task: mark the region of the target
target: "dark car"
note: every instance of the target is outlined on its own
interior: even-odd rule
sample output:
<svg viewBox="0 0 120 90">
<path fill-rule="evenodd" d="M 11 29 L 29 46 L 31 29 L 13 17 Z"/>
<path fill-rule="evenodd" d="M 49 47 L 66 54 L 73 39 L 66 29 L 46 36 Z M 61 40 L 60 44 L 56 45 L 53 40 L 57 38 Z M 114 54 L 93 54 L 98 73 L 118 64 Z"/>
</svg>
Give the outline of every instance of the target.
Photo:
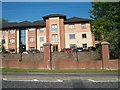
<svg viewBox="0 0 120 90">
<path fill-rule="evenodd" d="M 28 50 L 28 53 L 40 53 L 40 51 L 38 50 Z"/>
<path fill-rule="evenodd" d="M 77 52 L 82 52 L 83 50 L 83 48 L 81 47 L 74 50 Z"/>
<path fill-rule="evenodd" d="M 69 48 L 65 48 L 64 51 L 66 53 L 71 53 L 72 51 L 73 50 Z"/>
<path fill-rule="evenodd" d="M 88 51 L 95 51 L 95 47 L 88 47 Z"/>
</svg>

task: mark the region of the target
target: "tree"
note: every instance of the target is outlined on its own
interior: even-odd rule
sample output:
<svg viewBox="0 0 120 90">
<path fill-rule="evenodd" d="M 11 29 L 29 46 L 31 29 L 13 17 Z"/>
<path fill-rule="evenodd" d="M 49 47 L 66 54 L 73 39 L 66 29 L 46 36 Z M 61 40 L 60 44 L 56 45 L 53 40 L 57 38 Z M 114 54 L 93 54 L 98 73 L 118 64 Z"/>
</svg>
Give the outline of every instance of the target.
<svg viewBox="0 0 120 90">
<path fill-rule="evenodd" d="M 5 19 L 2 19 L 2 23 L 5 23 L 9 21 Z"/>
<path fill-rule="evenodd" d="M 119 46 L 118 48 L 119 42 L 119 9 L 120 11 L 119 3 L 117 2 L 92 2 L 92 10 L 91 8 L 89 13 L 91 14 L 90 17 L 95 20 L 92 23 L 91 21 L 91 25 L 93 26 L 93 29 L 92 30 L 95 35 L 96 39 L 100 41 L 108 41 L 110 44 L 110 53 L 113 59 L 114 58 L 118 58 L 120 50 Z"/>
</svg>

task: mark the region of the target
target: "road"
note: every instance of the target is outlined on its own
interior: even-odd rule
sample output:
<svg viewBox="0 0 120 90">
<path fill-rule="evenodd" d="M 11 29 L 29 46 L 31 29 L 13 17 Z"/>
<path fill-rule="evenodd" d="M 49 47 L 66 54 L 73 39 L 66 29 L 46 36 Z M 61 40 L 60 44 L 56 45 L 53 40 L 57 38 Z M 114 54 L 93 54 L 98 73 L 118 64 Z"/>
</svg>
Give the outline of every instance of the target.
<svg viewBox="0 0 120 90">
<path fill-rule="evenodd" d="M 114 72 L 109 73 L 2 73 L 2 87 L 5 88 L 74 88 L 72 89 L 77 88 L 118 88 L 119 85 L 118 85 L 120 82 L 118 80 L 118 73 L 116 72 Z"/>
</svg>

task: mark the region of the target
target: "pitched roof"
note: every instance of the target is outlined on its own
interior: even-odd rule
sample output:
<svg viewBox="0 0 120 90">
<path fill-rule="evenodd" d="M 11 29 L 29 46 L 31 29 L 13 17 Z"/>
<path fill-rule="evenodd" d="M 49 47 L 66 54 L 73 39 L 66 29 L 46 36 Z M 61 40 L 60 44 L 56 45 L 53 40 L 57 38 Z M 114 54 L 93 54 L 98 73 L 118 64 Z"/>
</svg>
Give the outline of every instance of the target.
<svg viewBox="0 0 120 90">
<path fill-rule="evenodd" d="M 64 21 L 64 23 L 75 23 L 86 22 L 93 21 L 91 19 L 81 18 L 77 17 L 74 17 L 70 18 Z"/>
<path fill-rule="evenodd" d="M 2 23 L 2 27 L 3 29 L 6 28 L 10 28 L 17 27 L 15 26 L 19 23 L 15 22 L 10 22 L 12 23 L 7 22 L 6 23 Z"/>
<path fill-rule="evenodd" d="M 38 20 L 33 22 L 34 26 L 42 26 L 40 27 L 44 26 L 42 27 L 46 26 L 46 25 L 45 21 L 41 20 Z"/>
<path fill-rule="evenodd" d="M 45 26 L 45 22 L 42 20 L 37 21 L 32 22 L 26 21 L 20 22 L 18 23 L 14 22 L 2 23 L 2 29 L 13 28 L 21 28 L 32 27 L 39 26 L 44 27 Z"/>
<path fill-rule="evenodd" d="M 48 18 L 55 17 L 60 17 L 66 19 L 66 16 L 62 14 L 52 14 L 44 16 L 43 17 L 44 20 Z"/>
</svg>

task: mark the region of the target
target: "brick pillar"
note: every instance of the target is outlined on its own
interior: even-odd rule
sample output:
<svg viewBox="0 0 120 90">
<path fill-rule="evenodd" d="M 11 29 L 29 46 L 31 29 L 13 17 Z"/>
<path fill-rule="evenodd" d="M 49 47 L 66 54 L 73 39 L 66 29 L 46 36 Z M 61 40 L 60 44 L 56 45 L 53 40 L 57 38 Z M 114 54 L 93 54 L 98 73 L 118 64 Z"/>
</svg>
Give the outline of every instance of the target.
<svg viewBox="0 0 120 90">
<path fill-rule="evenodd" d="M 102 69 L 103 69 L 107 68 L 109 57 L 109 43 L 107 42 L 103 42 L 101 43 L 102 47 L 102 53 L 101 51 L 102 55 Z"/>
<path fill-rule="evenodd" d="M 46 43 L 42 45 L 44 45 L 44 60 L 46 63 L 46 68 L 53 70 L 52 69 L 52 64 L 51 51 L 51 44 L 50 43 Z"/>
</svg>

